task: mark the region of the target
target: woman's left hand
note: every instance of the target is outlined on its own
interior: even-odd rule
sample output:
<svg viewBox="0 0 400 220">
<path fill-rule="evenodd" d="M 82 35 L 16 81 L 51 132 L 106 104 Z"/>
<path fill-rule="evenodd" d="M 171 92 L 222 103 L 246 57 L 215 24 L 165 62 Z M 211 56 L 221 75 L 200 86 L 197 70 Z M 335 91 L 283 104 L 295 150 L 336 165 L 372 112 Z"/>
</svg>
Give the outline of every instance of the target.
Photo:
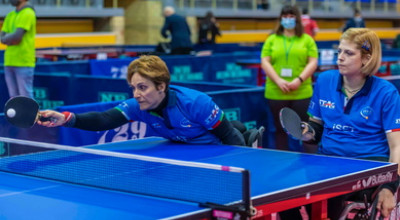
<svg viewBox="0 0 400 220">
<path fill-rule="evenodd" d="M 390 216 L 391 211 L 395 208 L 395 201 L 393 193 L 389 190 L 385 188 L 384 188 L 379 192 L 378 197 L 377 208 L 380 212 L 385 218 Z"/>
<path fill-rule="evenodd" d="M 300 86 L 302 82 L 297 78 L 293 79 L 288 85 L 288 87 L 289 87 L 291 91 L 297 90 Z"/>
</svg>

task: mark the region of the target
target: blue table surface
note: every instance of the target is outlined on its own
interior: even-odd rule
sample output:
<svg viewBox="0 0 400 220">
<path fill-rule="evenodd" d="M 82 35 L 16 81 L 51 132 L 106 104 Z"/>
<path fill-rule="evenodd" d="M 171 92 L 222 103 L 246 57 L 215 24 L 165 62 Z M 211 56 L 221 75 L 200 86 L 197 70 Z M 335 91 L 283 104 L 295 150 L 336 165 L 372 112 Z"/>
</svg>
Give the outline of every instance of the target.
<svg viewBox="0 0 400 220">
<path fill-rule="evenodd" d="M 134 154 L 173 159 L 218 164 L 228 166 L 241 167 L 250 170 L 251 180 L 251 192 L 252 198 L 258 198 L 276 194 L 286 190 L 319 183 L 325 181 L 348 176 L 364 171 L 376 169 L 392 165 L 388 163 L 312 155 L 299 153 L 219 145 L 189 145 L 173 143 L 160 138 L 146 138 L 138 140 L 112 143 L 92 146 L 99 149 Z M 194 203 L 164 199 L 83 186 L 0 172 L 0 219 L 132 219 L 159 219 L 205 210 Z"/>
</svg>

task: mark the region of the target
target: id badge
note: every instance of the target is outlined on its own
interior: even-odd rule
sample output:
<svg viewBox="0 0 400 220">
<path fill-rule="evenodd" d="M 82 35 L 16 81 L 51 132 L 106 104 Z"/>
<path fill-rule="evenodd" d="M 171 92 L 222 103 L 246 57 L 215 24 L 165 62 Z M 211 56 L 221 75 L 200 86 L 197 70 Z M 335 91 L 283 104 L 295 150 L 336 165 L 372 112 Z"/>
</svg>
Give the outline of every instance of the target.
<svg viewBox="0 0 400 220">
<path fill-rule="evenodd" d="M 282 68 L 281 71 L 281 76 L 284 77 L 292 77 L 292 69 L 290 68 Z"/>
</svg>

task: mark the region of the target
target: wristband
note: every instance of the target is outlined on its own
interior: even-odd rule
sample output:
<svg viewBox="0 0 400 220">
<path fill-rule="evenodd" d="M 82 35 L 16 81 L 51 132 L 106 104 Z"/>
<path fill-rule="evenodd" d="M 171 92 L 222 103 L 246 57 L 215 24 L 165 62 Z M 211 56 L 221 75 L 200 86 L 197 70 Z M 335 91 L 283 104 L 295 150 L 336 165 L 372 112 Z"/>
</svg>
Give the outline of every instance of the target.
<svg viewBox="0 0 400 220">
<path fill-rule="evenodd" d="M 394 192 L 396 192 L 399 185 L 399 178 L 395 181 L 394 181 L 387 183 L 382 184 L 381 187 L 382 189 L 385 188 L 389 190 L 394 194 L 396 193 Z"/>
<path fill-rule="evenodd" d="M 296 77 L 301 81 L 302 84 L 304 81 L 300 76 Z"/>
<path fill-rule="evenodd" d="M 65 119 L 63 126 L 70 127 L 72 127 L 74 125 L 75 121 L 75 115 L 73 113 L 66 111 L 61 113 L 64 115 Z"/>
</svg>

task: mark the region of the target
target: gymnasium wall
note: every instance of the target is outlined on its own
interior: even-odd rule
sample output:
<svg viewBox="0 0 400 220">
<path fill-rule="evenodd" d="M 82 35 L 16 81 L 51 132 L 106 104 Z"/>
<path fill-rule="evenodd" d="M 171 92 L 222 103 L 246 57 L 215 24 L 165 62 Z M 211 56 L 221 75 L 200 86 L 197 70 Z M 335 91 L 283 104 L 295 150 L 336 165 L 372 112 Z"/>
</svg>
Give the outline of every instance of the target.
<svg viewBox="0 0 400 220">
<path fill-rule="evenodd" d="M 40 20 L 39 18 L 37 26 L 36 48 L 57 47 L 86 46 L 99 45 L 108 45 L 119 44 L 122 40 L 118 39 L 124 34 L 123 26 L 118 28 L 118 33 L 109 31 L 101 32 L 94 32 L 98 29 L 98 23 L 93 19 L 48 19 Z M 219 19 L 220 28 L 222 32 L 222 36 L 217 38 L 217 43 L 255 43 L 264 42 L 268 35 L 272 32 L 276 25 L 276 20 L 246 19 Z M 325 41 L 338 40 L 341 34 L 340 28 L 344 21 L 338 20 L 326 20 L 320 19 L 318 23 L 320 30 L 316 37 L 316 41 Z M 376 31 L 381 39 L 393 39 L 400 33 L 400 29 L 394 27 L 394 23 L 389 20 L 366 20 L 366 26 Z M 131 44 L 143 44 L 139 35 L 135 34 L 135 37 L 125 42 Z M 196 22 L 191 21 L 193 35 L 196 36 L 197 24 Z M 157 36 L 148 44 L 152 44 L 156 45 L 162 39 Z M 124 19 L 118 18 L 119 22 L 113 22 L 122 25 Z M 0 44 L 0 50 L 6 49 L 4 44 Z M 144 31 L 148 34 L 156 31 Z M 118 24 L 111 24 L 113 27 L 118 26 Z M 196 37 L 192 37 L 194 42 Z M 2 23 L 0 20 L 0 28 Z"/>
<path fill-rule="evenodd" d="M 273 30 L 244 30 L 240 31 L 226 31 L 222 32 L 222 37 L 217 37 L 217 43 L 247 43 L 260 42 L 264 42 L 265 40 L 272 31 Z M 333 29 L 323 29 L 316 35 L 315 40 L 318 41 L 334 41 L 339 39 L 342 33 L 341 31 Z M 400 28 L 371 28 L 376 32 L 381 39 L 394 39 L 400 32 Z"/>
</svg>

